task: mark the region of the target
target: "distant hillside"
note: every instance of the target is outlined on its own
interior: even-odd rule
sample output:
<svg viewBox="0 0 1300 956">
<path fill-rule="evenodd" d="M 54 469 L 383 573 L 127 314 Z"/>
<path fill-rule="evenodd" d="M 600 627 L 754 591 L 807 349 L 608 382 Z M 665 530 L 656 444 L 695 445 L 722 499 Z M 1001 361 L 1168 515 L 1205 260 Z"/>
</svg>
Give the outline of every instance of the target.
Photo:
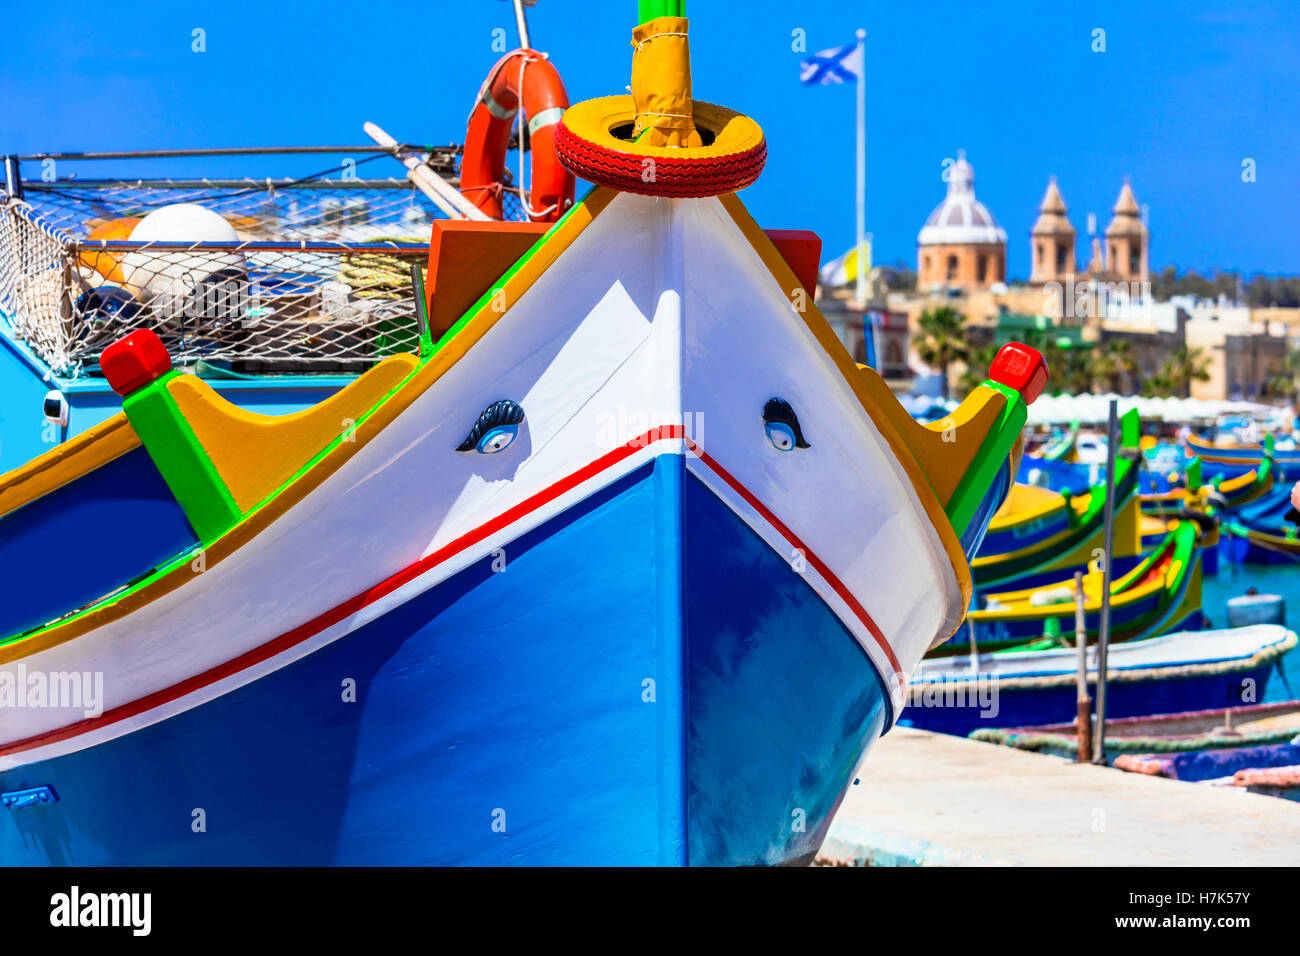
<svg viewBox="0 0 1300 956">
<path fill-rule="evenodd" d="M 1175 295 L 1190 295 L 1202 298 L 1216 298 L 1222 293 L 1232 300 L 1237 298 L 1240 283 L 1241 298 L 1251 307 L 1300 307 L 1300 277 L 1256 275 L 1247 277 L 1241 273 L 1216 271 L 1209 277 L 1192 270 L 1180 273 L 1175 266 L 1169 266 L 1158 273 L 1152 273 L 1152 295 L 1158 301 L 1164 301 Z"/>
</svg>

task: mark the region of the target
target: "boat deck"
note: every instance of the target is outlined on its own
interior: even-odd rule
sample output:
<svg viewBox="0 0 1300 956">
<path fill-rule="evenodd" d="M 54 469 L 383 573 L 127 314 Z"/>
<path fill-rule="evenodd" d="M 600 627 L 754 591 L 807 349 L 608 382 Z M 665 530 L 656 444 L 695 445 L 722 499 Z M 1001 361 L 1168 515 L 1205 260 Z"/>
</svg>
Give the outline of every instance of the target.
<svg viewBox="0 0 1300 956">
<path fill-rule="evenodd" d="M 1247 792 L 1140 775 L 898 726 L 876 744 L 841 806 L 818 858 L 821 863 L 881 865 L 1152 865 L 1263 866 L 1300 864 L 1300 803 Z"/>
</svg>

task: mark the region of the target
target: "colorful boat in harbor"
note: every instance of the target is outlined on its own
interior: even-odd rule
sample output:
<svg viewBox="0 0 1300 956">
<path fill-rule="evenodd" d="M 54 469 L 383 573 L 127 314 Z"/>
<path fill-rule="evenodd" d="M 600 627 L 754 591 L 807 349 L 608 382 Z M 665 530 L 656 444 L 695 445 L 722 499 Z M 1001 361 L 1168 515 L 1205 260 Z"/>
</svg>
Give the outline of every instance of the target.
<svg viewBox="0 0 1300 956">
<path fill-rule="evenodd" d="M 516 231 L 488 223 L 461 230 L 466 258 L 448 257 L 438 222 L 428 256 L 435 302 L 470 302 L 436 342 L 420 296 L 417 348 L 392 354 L 326 400 L 293 415 L 267 416 L 236 407 L 199 377 L 178 373 L 160 336 L 141 329 L 107 347 L 99 361 L 124 410 L 0 479 L 0 569 L 10 583 L 0 651 L 0 791 L 0 861 L 12 864 L 785 864 L 811 861 L 866 750 L 897 718 L 920 655 L 959 626 L 973 589 L 968 561 L 1011 483 L 1027 406 L 1047 381 L 1042 356 L 1023 345 L 1006 346 L 946 429 L 913 422 L 875 371 L 859 369 L 812 301 L 808 234 L 777 247 L 734 194 L 758 178 L 767 146 L 753 119 L 690 98 L 685 18 L 661 15 L 636 27 L 631 93 L 571 106 L 556 129 L 560 158 L 597 186 L 521 254 Z M 61 573 L 69 528 L 83 528 L 75 573 Z M 53 681 L 80 694 L 23 706 Z"/>
<path fill-rule="evenodd" d="M 1036 460 L 1051 462 L 1067 462 L 1072 459 L 1079 430 L 1077 422 L 1068 429 L 1060 431 L 1054 434 L 1026 456 Z"/>
<path fill-rule="evenodd" d="M 1194 520 L 1181 520 L 1165 534 L 1163 542 L 1129 571 L 1111 580 L 1111 640 L 1117 642 L 1139 640 L 1175 630 L 1198 630 L 1201 626 L 1201 549 L 1217 546 L 1217 529 L 1211 524 L 1206 530 Z M 965 622 L 953 638 L 930 653 L 929 658 L 970 652 L 972 631 L 977 649 L 985 652 L 1015 647 L 1024 650 L 1058 647 L 1075 642 L 1075 613 L 1074 579 L 1063 579 L 1052 585 L 1015 591 L 979 592 L 979 608 L 968 612 Z M 1103 576 L 1098 569 L 1084 575 L 1085 619 L 1090 641 L 1095 641 L 1099 633 Z"/>
<path fill-rule="evenodd" d="M 1276 470 L 1270 453 L 1266 453 L 1259 466 L 1230 477 L 1215 475 L 1209 483 L 1201 484 L 1201 460 L 1193 459 L 1187 470 L 1184 486 L 1161 492 L 1142 493 L 1140 498 L 1144 515 L 1170 515 L 1186 509 L 1206 511 L 1212 508 L 1220 515 L 1268 497 L 1275 487 Z"/>
<path fill-rule="evenodd" d="M 1117 718 L 1184 711 L 1212 706 L 1224 707 L 1240 704 L 1244 689 L 1261 696 L 1281 658 L 1297 646 L 1297 635 L 1276 624 L 1241 628 L 1174 633 L 1135 642 L 1116 644 L 1108 649 L 1107 716 Z M 900 724 L 962 736 L 983 728 L 1036 726 L 1066 722 L 1077 714 L 1077 648 L 987 653 L 974 658 L 960 655 L 924 661 L 909 685 L 908 705 Z M 1087 649 L 1089 685 L 1096 685 L 1096 646 Z"/>
<path fill-rule="evenodd" d="M 1044 487 L 1015 483 L 1003 505 L 990 523 L 987 534 L 971 566 L 977 588 L 982 591 L 1019 590 L 1052 585 L 1091 564 L 1103 549 L 1105 490 L 1104 474 L 1102 482 L 1079 494 L 1052 491 Z M 1114 554 L 1117 574 L 1132 568 L 1141 555 L 1138 491 L 1139 462 L 1137 454 L 1139 421 L 1135 410 L 1122 416 L 1123 453 L 1116 460 L 1114 505 L 1115 509 Z"/>
<path fill-rule="evenodd" d="M 1284 481 L 1287 476 L 1300 476 L 1300 450 L 1293 448 L 1277 448 L 1271 435 L 1265 436 L 1264 442 L 1236 443 L 1218 443 L 1202 439 L 1193 435 L 1186 439 L 1188 451 L 1201 459 L 1207 474 L 1222 473 L 1229 476 L 1236 475 L 1253 468 L 1258 468 L 1270 452 L 1275 463 L 1274 467 Z"/>
<path fill-rule="evenodd" d="M 1275 489 L 1269 495 L 1239 509 L 1221 520 L 1224 537 L 1223 548 L 1234 563 L 1257 563 L 1261 564 L 1290 563 L 1300 559 L 1300 529 L 1292 518 L 1293 510 L 1290 501 L 1290 485 Z"/>
</svg>

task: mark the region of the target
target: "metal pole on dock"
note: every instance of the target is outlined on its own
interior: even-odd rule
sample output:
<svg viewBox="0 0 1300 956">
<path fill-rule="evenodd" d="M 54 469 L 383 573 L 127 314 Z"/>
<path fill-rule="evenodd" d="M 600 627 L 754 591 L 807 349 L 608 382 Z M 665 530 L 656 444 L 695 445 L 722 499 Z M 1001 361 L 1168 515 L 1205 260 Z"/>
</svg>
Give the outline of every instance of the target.
<svg viewBox="0 0 1300 956">
<path fill-rule="evenodd" d="M 1108 442 L 1106 473 L 1104 524 L 1104 545 L 1101 585 L 1102 589 L 1097 658 L 1096 722 L 1093 738 L 1093 763 L 1105 764 L 1104 748 L 1107 690 L 1108 647 L 1110 624 L 1110 598 L 1113 548 L 1115 476 L 1116 460 L 1119 451 L 1120 435 L 1117 398 L 1110 400 L 1107 436 Z"/>
<path fill-rule="evenodd" d="M 1085 763 L 1091 761 L 1092 751 L 1092 726 L 1091 703 L 1088 690 L 1087 675 L 1087 634 L 1084 591 L 1083 584 L 1083 571 L 1075 574 L 1074 580 L 1075 602 L 1076 638 L 1078 657 L 1077 682 L 1077 763 Z"/>
</svg>

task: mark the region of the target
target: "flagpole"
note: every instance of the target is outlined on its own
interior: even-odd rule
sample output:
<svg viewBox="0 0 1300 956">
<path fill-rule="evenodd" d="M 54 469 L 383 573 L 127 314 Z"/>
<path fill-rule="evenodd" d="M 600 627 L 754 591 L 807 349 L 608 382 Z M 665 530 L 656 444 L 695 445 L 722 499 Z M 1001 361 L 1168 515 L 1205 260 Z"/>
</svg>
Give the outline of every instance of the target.
<svg viewBox="0 0 1300 956">
<path fill-rule="evenodd" d="M 866 268 L 865 243 L 865 168 L 866 158 L 865 135 L 865 54 L 864 45 L 866 30 L 859 28 L 856 32 L 859 70 L 857 78 L 856 97 L 856 144 L 857 148 L 856 167 L 856 302 L 860 308 L 865 308 Z"/>
</svg>

